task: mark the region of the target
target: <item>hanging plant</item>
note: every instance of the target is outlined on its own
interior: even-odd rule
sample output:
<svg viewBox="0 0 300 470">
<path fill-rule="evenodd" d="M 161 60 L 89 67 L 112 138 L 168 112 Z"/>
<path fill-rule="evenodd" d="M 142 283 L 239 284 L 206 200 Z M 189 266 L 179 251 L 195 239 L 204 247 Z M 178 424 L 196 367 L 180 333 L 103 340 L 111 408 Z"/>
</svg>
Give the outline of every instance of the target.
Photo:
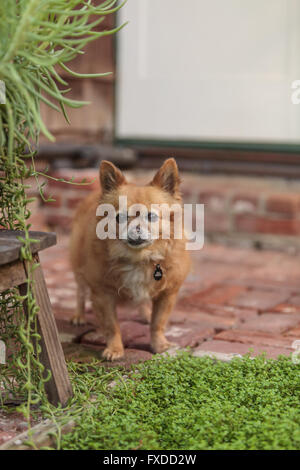
<svg viewBox="0 0 300 470">
<path fill-rule="evenodd" d="M 39 180 L 40 173 L 36 171 L 34 162 L 40 131 L 51 141 L 55 139 L 47 129 L 40 115 L 40 101 L 63 114 L 68 122 L 66 107 L 80 107 L 87 103 L 68 98 L 66 94 L 69 90 L 67 80 L 60 76 L 59 70 L 63 70 L 73 76 L 85 78 L 102 76 L 107 74 L 79 74 L 69 68 L 66 64 L 80 54 L 87 43 L 118 31 L 121 27 L 110 30 L 98 31 L 94 29 L 104 20 L 106 16 L 115 12 L 123 5 L 117 5 L 117 0 L 107 0 L 100 2 L 87 0 L 1 0 L 0 5 L 0 80 L 5 83 L 6 93 L 6 104 L 0 104 L 0 229 L 23 230 L 21 256 L 28 268 L 27 293 L 21 297 L 17 289 L 11 289 L 0 294 L 0 337 L 8 347 L 10 355 L 6 365 L 0 365 L 0 400 L 3 404 L 8 397 L 22 401 L 21 409 L 30 421 L 31 405 L 45 399 L 43 384 L 47 378 L 43 378 L 44 367 L 39 360 L 39 352 L 36 316 L 38 309 L 33 294 L 32 272 L 37 266 L 33 263 L 30 247 L 30 212 L 28 205 L 33 199 L 26 196 L 26 180 L 33 176 L 43 197 L 43 192 Z M 27 316 L 23 315 L 23 303 L 26 299 L 28 306 Z"/>
</svg>

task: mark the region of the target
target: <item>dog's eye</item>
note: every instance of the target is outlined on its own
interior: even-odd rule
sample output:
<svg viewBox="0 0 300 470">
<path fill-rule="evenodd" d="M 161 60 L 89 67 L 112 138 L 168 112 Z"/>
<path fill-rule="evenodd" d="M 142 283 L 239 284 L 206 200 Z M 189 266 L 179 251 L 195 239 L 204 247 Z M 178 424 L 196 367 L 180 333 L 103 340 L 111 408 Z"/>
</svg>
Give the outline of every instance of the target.
<svg viewBox="0 0 300 470">
<path fill-rule="evenodd" d="M 127 222 L 128 218 L 128 214 L 126 213 L 118 213 L 116 216 L 116 220 L 118 224 Z"/>
<path fill-rule="evenodd" d="M 153 222 L 157 221 L 158 220 L 158 216 L 157 214 L 153 212 L 149 212 L 148 215 L 148 221 Z"/>
</svg>

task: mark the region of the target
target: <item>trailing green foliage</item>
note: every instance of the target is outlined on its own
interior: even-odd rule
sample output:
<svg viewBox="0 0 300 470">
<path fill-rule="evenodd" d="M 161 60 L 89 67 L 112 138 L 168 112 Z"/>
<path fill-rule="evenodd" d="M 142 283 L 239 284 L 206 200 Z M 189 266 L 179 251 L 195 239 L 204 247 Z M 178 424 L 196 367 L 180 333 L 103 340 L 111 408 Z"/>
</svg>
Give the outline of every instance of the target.
<svg viewBox="0 0 300 470">
<path fill-rule="evenodd" d="M 33 271 L 37 265 L 33 263 L 30 247 L 29 222 L 30 212 L 28 205 L 32 200 L 26 196 L 26 180 L 30 177 L 34 177 L 42 195 L 42 187 L 38 180 L 40 173 L 35 169 L 34 157 L 40 131 L 44 133 L 50 140 L 54 139 L 41 119 L 40 108 L 41 101 L 58 111 L 62 111 L 67 120 L 65 106 L 79 107 L 86 103 L 73 100 L 65 96 L 68 89 L 66 80 L 59 75 L 59 67 L 70 74 L 77 77 L 98 76 L 103 74 L 82 75 L 70 70 L 65 64 L 83 52 L 83 48 L 89 42 L 115 32 L 119 29 L 95 31 L 95 27 L 99 25 L 105 17 L 118 9 L 117 0 L 94 1 L 90 0 L 0 0 L 0 80 L 4 81 L 6 86 L 6 103 L 0 105 L 0 229 L 23 230 L 21 256 L 26 264 L 28 274 L 27 291 L 21 296 L 15 288 L 0 294 L 0 335 L 10 349 L 10 355 L 6 365 L 0 365 L 0 403 L 4 403 L 8 398 L 23 401 L 21 409 L 29 420 L 30 414 L 30 406 L 44 398 L 43 384 L 49 377 L 39 359 L 40 348 L 38 344 L 39 336 L 37 331 L 36 316 L 38 309 L 33 296 Z M 26 317 L 23 313 L 22 304 L 26 301 L 28 308 Z"/>
<path fill-rule="evenodd" d="M 131 373 L 113 370 L 110 377 L 100 364 L 70 364 L 72 380 L 76 397 L 70 404 L 69 418 L 74 416 L 77 424 L 73 431 L 58 440 L 58 448 L 67 449 L 156 449 L 161 450 L 189 449 L 300 449 L 300 383 L 299 378 L 300 366 L 292 363 L 290 358 L 282 357 L 277 360 L 266 360 L 263 356 L 253 359 L 247 357 L 235 359 L 228 363 L 213 360 L 209 358 L 196 358 L 187 353 L 182 353 L 175 357 L 156 357 L 136 367 Z M 114 380 L 114 386 L 108 386 L 108 380 Z"/>
<path fill-rule="evenodd" d="M 40 130 L 52 141 L 53 137 L 46 128 L 41 118 L 39 109 L 40 101 L 44 101 L 48 105 L 58 111 L 62 110 L 66 117 L 65 105 L 72 107 L 80 107 L 87 103 L 66 98 L 65 94 L 69 89 L 60 90 L 59 85 L 68 86 L 67 82 L 60 76 L 56 65 L 60 66 L 69 73 L 78 77 L 102 76 L 107 74 L 79 74 L 70 70 L 65 64 L 83 52 L 84 46 L 89 42 L 116 31 L 120 28 L 108 31 L 95 31 L 94 28 L 100 24 L 107 15 L 115 11 L 116 0 L 105 0 L 98 6 L 94 6 L 91 0 L 5 0 L 0 3 L 0 23 L 1 37 L 0 60 L 0 79 L 6 83 L 6 105 L 0 106 L 0 148 L 7 150 L 7 155 L 12 162 L 16 141 L 19 145 L 25 143 L 29 147 L 37 140 Z M 92 14 L 95 18 L 91 21 Z"/>
</svg>

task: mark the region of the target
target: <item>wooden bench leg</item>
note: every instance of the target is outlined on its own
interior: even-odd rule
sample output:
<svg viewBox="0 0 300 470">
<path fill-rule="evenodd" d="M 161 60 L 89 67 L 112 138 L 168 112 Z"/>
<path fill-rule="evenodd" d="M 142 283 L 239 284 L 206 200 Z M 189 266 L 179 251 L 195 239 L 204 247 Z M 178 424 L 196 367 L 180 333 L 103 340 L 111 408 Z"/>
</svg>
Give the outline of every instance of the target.
<svg viewBox="0 0 300 470">
<path fill-rule="evenodd" d="M 40 359 L 46 369 L 51 370 L 52 375 L 49 381 L 45 383 L 45 387 L 48 398 L 51 403 L 55 405 L 61 403 L 63 407 L 72 395 L 72 389 L 68 374 L 67 368 L 62 347 L 59 339 L 58 332 L 49 297 L 41 265 L 34 270 L 34 293 L 39 310 L 38 317 L 38 328 L 41 339 L 40 343 L 41 349 Z M 20 285 L 20 291 L 24 293 L 24 289 L 27 289 L 27 284 Z M 34 260 L 39 263 L 39 256 L 35 253 Z"/>
</svg>

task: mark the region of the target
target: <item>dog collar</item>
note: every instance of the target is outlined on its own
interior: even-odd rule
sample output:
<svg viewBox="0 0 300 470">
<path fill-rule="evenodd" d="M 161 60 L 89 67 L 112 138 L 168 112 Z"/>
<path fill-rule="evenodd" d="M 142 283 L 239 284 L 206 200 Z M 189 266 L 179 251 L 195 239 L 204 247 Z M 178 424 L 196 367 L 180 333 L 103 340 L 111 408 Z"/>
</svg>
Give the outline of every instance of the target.
<svg viewBox="0 0 300 470">
<path fill-rule="evenodd" d="M 163 272 L 160 266 L 160 264 L 157 264 L 155 267 L 155 269 L 153 275 L 154 279 L 157 281 L 161 280 L 163 276 Z"/>
</svg>

